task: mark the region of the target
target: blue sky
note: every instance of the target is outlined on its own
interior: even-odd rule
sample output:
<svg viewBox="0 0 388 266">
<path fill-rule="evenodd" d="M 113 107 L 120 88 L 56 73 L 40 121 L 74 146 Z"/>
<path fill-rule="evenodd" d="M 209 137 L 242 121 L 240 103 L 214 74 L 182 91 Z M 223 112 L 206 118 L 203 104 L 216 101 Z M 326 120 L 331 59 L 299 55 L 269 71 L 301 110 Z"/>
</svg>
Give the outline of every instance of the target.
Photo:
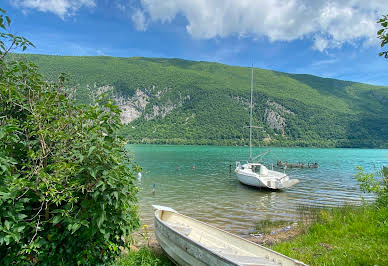
<svg viewBox="0 0 388 266">
<path fill-rule="evenodd" d="M 379 43 L 376 34 L 378 29 L 377 18 L 383 14 L 388 14 L 387 0 L 252 0 L 1 0 L 0 8 L 4 8 L 12 19 L 12 32 L 26 37 L 34 43 L 37 48 L 31 48 L 26 51 L 32 53 L 64 55 L 103 55 L 125 57 L 139 56 L 150 57 L 165 57 L 218 62 L 233 65 L 247 66 L 253 64 L 257 67 L 291 73 L 303 73 L 380 85 L 388 85 L 388 60 L 378 57 Z"/>
</svg>

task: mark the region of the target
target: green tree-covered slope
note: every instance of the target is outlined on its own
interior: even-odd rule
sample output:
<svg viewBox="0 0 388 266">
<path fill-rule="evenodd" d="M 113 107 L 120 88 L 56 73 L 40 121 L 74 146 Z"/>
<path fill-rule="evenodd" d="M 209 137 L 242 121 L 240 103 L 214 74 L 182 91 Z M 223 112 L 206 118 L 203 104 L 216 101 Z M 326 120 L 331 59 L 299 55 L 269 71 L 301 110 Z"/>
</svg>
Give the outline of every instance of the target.
<svg viewBox="0 0 388 266">
<path fill-rule="evenodd" d="M 128 125 L 122 133 L 132 142 L 152 143 L 213 144 L 240 145 L 248 143 L 248 130 L 243 128 L 249 122 L 250 69 L 216 63 L 191 61 L 178 59 L 146 58 L 80 57 L 37 55 L 16 55 L 12 57 L 24 58 L 37 64 L 43 75 L 48 79 L 56 76 L 61 72 L 71 73 L 72 86 L 77 87 L 77 98 L 86 104 L 94 94 L 106 91 L 112 94 L 123 111 L 122 118 Z M 254 131 L 254 142 L 269 145 L 329 146 L 334 147 L 388 147 L 388 87 L 370 85 L 306 75 L 296 75 L 254 68 L 254 124 L 264 127 Z"/>
</svg>

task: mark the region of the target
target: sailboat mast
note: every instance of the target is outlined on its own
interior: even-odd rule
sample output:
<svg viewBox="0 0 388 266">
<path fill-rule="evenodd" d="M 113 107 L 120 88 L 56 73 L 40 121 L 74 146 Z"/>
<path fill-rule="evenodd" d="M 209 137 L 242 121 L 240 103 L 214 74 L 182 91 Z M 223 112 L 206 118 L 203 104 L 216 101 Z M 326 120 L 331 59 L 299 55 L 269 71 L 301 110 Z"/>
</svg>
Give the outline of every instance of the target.
<svg viewBox="0 0 388 266">
<path fill-rule="evenodd" d="M 251 94 L 250 111 L 250 138 L 249 142 L 250 148 L 250 152 L 249 161 L 252 161 L 252 118 L 253 100 L 253 65 L 252 63 L 251 72 Z"/>
</svg>

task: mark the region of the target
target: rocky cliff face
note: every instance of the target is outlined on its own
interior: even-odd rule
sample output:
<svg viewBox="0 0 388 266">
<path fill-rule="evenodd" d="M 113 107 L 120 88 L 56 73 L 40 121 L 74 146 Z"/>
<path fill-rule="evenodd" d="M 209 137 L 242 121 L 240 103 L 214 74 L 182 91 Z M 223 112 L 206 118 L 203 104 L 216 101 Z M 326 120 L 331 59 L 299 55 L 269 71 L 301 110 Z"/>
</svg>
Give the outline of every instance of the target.
<svg viewBox="0 0 388 266">
<path fill-rule="evenodd" d="M 286 126 L 286 120 L 285 116 L 286 114 L 294 116 L 296 114 L 286 108 L 280 104 L 270 100 L 266 102 L 267 106 L 264 113 L 264 121 L 270 128 L 275 129 L 279 131 L 283 131 Z"/>
<path fill-rule="evenodd" d="M 118 95 L 115 91 L 114 87 L 107 85 L 108 86 L 96 87 L 94 84 L 95 94 L 100 95 L 103 93 L 107 93 L 111 94 L 116 103 L 121 110 L 121 120 L 123 124 L 128 124 L 144 115 L 144 120 L 151 120 L 159 116 L 163 118 L 177 108 L 182 106 L 185 101 L 190 99 L 190 95 L 182 96 L 180 93 L 177 100 L 173 101 L 167 95 L 170 89 L 166 88 L 158 91 L 154 85 L 149 90 L 145 89 L 137 89 L 134 95 L 130 97 L 125 97 Z M 94 98 L 93 93 L 89 97 Z M 153 97 L 157 101 L 152 101 Z"/>
<path fill-rule="evenodd" d="M 128 124 L 132 121 L 140 117 L 143 113 L 146 107 L 149 102 L 149 96 L 141 90 L 137 89 L 135 95 L 129 98 L 120 97 L 116 97 L 115 99 L 118 105 L 122 112 L 121 115 L 121 120 L 123 124 Z"/>
<path fill-rule="evenodd" d="M 186 100 L 190 100 L 190 95 L 183 96 L 179 93 L 178 92 L 178 97 L 175 99 L 171 99 L 168 95 L 170 89 L 167 88 L 162 90 L 156 90 L 156 88 L 154 88 L 154 92 L 152 93 L 150 97 L 155 97 L 158 101 L 153 103 L 150 109 L 152 111 L 144 112 L 144 119 L 147 120 L 151 120 L 157 117 L 161 117 L 163 118 L 177 108 L 181 107 L 184 103 Z"/>
<path fill-rule="evenodd" d="M 149 101 L 149 95 L 143 91 L 138 88 L 133 96 L 128 98 L 119 95 L 115 92 L 115 88 L 109 85 L 98 87 L 94 83 L 93 87 L 95 89 L 91 90 L 89 85 L 87 86 L 90 92 L 89 97 L 95 102 L 96 95 L 107 94 L 112 97 L 115 101 L 117 105 L 122 111 L 121 116 L 121 122 L 124 124 L 128 124 L 132 121 L 140 117 L 143 113 Z"/>
<path fill-rule="evenodd" d="M 157 117 L 163 118 L 177 108 L 181 107 L 184 103 L 186 101 L 191 99 L 190 95 L 183 96 L 180 92 L 175 99 L 171 100 L 170 88 L 158 89 L 154 86 L 148 89 L 137 89 L 132 97 L 124 97 L 117 94 L 112 86 L 106 86 L 98 87 L 94 86 L 97 95 L 104 93 L 108 93 L 112 95 L 122 112 L 121 115 L 121 120 L 123 124 L 128 124 L 144 115 L 144 120 L 151 120 Z M 295 116 L 295 113 L 276 102 L 272 100 L 268 100 L 265 104 L 266 106 L 263 116 L 263 122 L 273 129 L 284 132 L 283 131 L 287 124 L 286 116 Z M 237 96 L 231 96 L 238 104 L 242 104 L 244 108 L 249 109 L 250 103 L 247 99 Z"/>
<path fill-rule="evenodd" d="M 243 98 L 245 97 L 236 96 L 232 96 L 232 99 L 236 101 L 237 103 L 242 104 L 245 109 L 249 109 L 250 107 L 250 100 Z M 253 104 L 253 108 L 255 106 L 254 102 Z"/>
<path fill-rule="evenodd" d="M 264 115 L 264 121 L 270 128 L 278 130 L 284 129 L 286 125 L 286 119 L 276 112 L 268 108 L 266 108 Z"/>
<path fill-rule="evenodd" d="M 265 102 L 266 107 L 263 116 L 263 122 L 267 124 L 270 128 L 283 132 L 283 131 L 287 124 L 286 125 L 286 120 L 285 116 L 290 115 L 295 117 L 295 113 L 276 102 L 271 100 L 267 100 L 266 104 Z M 244 109 L 249 109 L 250 105 L 250 101 L 249 100 L 239 96 L 232 96 L 232 100 L 233 98 L 237 103 L 243 105 Z M 270 141 L 271 140 L 270 136 L 268 136 L 265 140 Z M 253 107 L 255 107 L 255 105 L 253 102 Z"/>
<path fill-rule="evenodd" d="M 145 114 L 145 118 L 146 120 L 150 120 L 158 116 L 160 116 L 163 118 L 168 114 L 174 110 L 177 106 L 170 101 L 169 101 L 164 105 L 153 105 L 152 108 L 153 113 Z"/>
</svg>

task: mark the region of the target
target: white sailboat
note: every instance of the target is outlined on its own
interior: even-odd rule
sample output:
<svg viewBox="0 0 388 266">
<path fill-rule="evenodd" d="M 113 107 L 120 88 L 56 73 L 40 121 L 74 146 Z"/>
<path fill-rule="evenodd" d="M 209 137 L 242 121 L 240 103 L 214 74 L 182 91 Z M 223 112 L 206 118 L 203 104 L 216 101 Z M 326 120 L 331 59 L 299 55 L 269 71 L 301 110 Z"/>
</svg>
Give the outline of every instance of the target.
<svg viewBox="0 0 388 266">
<path fill-rule="evenodd" d="M 243 184 L 256 187 L 267 188 L 276 190 L 288 188 L 300 182 L 298 179 L 290 179 L 287 174 L 272 170 L 270 170 L 264 165 L 258 162 L 253 162 L 256 158 L 260 157 L 264 156 L 267 152 L 255 157 L 253 160 L 252 157 L 252 127 L 253 91 L 253 67 L 252 65 L 251 80 L 251 92 L 250 115 L 250 139 L 249 143 L 250 149 L 250 154 L 248 162 L 244 164 L 239 163 L 241 162 L 236 162 L 236 167 L 235 171 L 238 179 Z"/>
</svg>

